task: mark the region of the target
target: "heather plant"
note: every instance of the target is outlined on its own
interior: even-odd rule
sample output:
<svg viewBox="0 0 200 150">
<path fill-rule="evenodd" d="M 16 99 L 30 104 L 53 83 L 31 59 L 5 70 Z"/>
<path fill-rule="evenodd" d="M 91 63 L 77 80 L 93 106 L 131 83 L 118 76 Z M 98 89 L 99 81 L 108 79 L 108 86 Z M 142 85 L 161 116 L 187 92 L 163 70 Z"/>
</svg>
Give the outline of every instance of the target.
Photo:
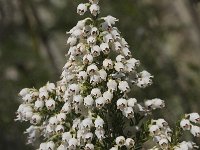
<svg viewBox="0 0 200 150">
<path fill-rule="evenodd" d="M 76 150 L 80 149 L 89 150 L 126 150 L 124 149 L 135 150 L 143 149 L 148 142 L 152 142 L 148 149 L 177 150 L 187 150 L 198 149 L 197 145 L 190 141 L 180 141 L 184 131 L 189 131 L 196 137 L 200 137 L 200 117 L 198 113 L 190 113 L 185 115 L 172 127 L 162 118 L 154 119 L 152 115 L 153 110 L 165 108 L 165 101 L 157 98 L 146 100 L 138 100 L 129 96 L 131 92 L 134 92 L 132 88 L 144 88 L 151 85 L 153 77 L 150 73 L 140 68 L 140 61 L 132 57 L 131 51 L 129 45 L 126 41 L 120 34 L 118 28 L 114 26 L 119 20 L 112 16 L 100 17 L 100 13 L 99 0 L 89 0 L 88 3 L 82 3 L 77 6 L 77 14 L 82 15 L 89 11 L 92 16 L 79 21 L 68 33 L 69 37 L 67 41 L 69 48 L 67 55 L 68 60 L 63 68 L 61 78 L 56 84 L 47 82 L 47 84 L 38 90 L 34 88 L 25 88 L 21 90 L 19 94 L 22 98 L 22 102 L 17 111 L 17 116 L 16 120 L 30 122 L 30 127 L 24 132 L 28 134 L 28 144 L 34 144 L 37 140 L 42 141 L 38 149 L 41 150 Z"/>
</svg>

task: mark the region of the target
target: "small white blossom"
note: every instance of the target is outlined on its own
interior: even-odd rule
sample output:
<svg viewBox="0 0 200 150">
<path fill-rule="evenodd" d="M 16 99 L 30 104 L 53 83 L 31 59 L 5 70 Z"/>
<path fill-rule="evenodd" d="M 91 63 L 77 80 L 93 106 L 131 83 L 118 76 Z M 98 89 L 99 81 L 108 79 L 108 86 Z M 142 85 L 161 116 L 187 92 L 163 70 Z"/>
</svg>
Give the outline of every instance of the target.
<svg viewBox="0 0 200 150">
<path fill-rule="evenodd" d="M 72 139 L 69 139 L 68 145 L 70 146 L 68 146 L 69 150 L 75 150 L 77 148 L 78 144 L 78 140 L 74 138 L 70 138 Z"/>
<path fill-rule="evenodd" d="M 100 109 L 101 108 L 105 105 L 106 101 L 104 97 L 100 97 L 95 100 L 96 103 L 96 107 Z"/>
<path fill-rule="evenodd" d="M 116 91 L 117 89 L 117 82 L 114 80 L 110 79 L 107 83 L 107 85 L 108 89 L 112 91 Z"/>
<path fill-rule="evenodd" d="M 101 49 L 98 45 L 96 45 L 91 48 L 91 52 L 94 58 L 95 57 L 96 57 L 100 55 Z"/>
<path fill-rule="evenodd" d="M 71 140 L 72 136 L 70 132 L 66 132 L 62 134 L 62 141 L 67 142 L 69 141 L 70 138 Z"/>
<path fill-rule="evenodd" d="M 102 118 L 98 117 L 96 118 L 94 123 L 96 128 L 99 129 L 103 129 L 104 121 Z"/>
<path fill-rule="evenodd" d="M 46 149 L 49 150 L 55 150 L 55 143 L 52 141 L 50 141 L 46 143 Z"/>
<path fill-rule="evenodd" d="M 103 53 L 105 54 L 109 54 L 110 53 L 110 49 L 108 43 L 101 43 L 100 47 Z"/>
<path fill-rule="evenodd" d="M 117 108 L 121 110 L 122 110 L 127 107 L 127 100 L 125 99 L 121 98 L 117 100 Z"/>
<path fill-rule="evenodd" d="M 113 93 L 111 91 L 107 91 L 103 93 L 103 96 L 106 101 L 106 103 L 111 103 L 111 101 L 113 98 Z"/>
<path fill-rule="evenodd" d="M 200 115 L 197 113 L 192 113 L 185 115 L 188 116 L 190 121 L 196 123 L 200 123 Z"/>
<path fill-rule="evenodd" d="M 200 127 L 198 126 L 192 125 L 190 131 L 192 135 L 196 137 L 200 137 Z"/>
<path fill-rule="evenodd" d="M 74 46 L 77 42 L 77 38 L 72 36 L 68 38 L 67 43 L 68 44 L 71 46 Z"/>
<path fill-rule="evenodd" d="M 127 105 L 130 107 L 134 107 L 137 102 L 138 101 L 134 98 L 131 98 L 127 100 Z"/>
<path fill-rule="evenodd" d="M 125 92 L 129 92 L 130 90 L 130 88 L 128 82 L 124 81 L 120 81 L 118 87 L 120 91 Z"/>
<path fill-rule="evenodd" d="M 53 99 L 50 99 L 46 100 L 45 104 L 48 110 L 54 110 L 55 109 L 55 105 L 56 105 L 54 100 Z"/>
<path fill-rule="evenodd" d="M 95 88 L 91 90 L 91 95 L 96 98 L 100 97 L 102 94 L 101 95 L 101 90 L 99 88 Z"/>
<path fill-rule="evenodd" d="M 92 46 L 96 44 L 96 37 L 94 36 L 90 36 L 89 38 L 88 36 L 87 43 L 91 46 Z"/>
<path fill-rule="evenodd" d="M 125 139 L 123 136 L 118 136 L 120 137 L 117 137 L 115 141 L 117 145 L 121 147 L 122 146 L 124 145 L 126 140 Z"/>
<path fill-rule="evenodd" d="M 87 10 L 87 8 L 86 4 L 81 3 L 81 4 L 78 5 L 77 9 L 77 13 L 80 15 L 84 15 Z"/>
<path fill-rule="evenodd" d="M 116 62 L 114 67 L 117 72 L 123 72 L 125 69 L 125 67 L 123 63 L 121 62 Z"/>
<path fill-rule="evenodd" d="M 130 149 L 130 148 L 134 147 L 135 143 L 135 141 L 131 138 L 127 138 L 125 142 L 126 147 Z"/>
<path fill-rule="evenodd" d="M 92 4 L 89 9 L 90 9 L 90 11 L 93 16 L 97 16 L 100 12 L 100 7 L 96 4 Z"/>
<path fill-rule="evenodd" d="M 98 69 L 96 65 L 94 64 L 92 64 L 88 66 L 87 69 L 87 73 L 91 75 L 93 75 L 96 71 L 97 73 Z"/>
<path fill-rule="evenodd" d="M 88 76 L 86 71 L 80 71 L 77 76 L 78 76 L 78 79 L 82 81 L 86 80 Z"/>
<path fill-rule="evenodd" d="M 83 58 L 83 63 L 86 64 L 91 64 L 93 61 L 93 56 L 90 54 L 86 54 Z"/>
<path fill-rule="evenodd" d="M 107 70 L 113 69 L 113 63 L 111 59 L 105 59 L 103 62 L 103 67 Z"/>
<path fill-rule="evenodd" d="M 84 104 L 86 107 L 90 107 L 93 106 L 94 102 L 94 101 L 91 95 L 88 95 L 88 96 L 84 98 Z"/>
<path fill-rule="evenodd" d="M 99 70 L 98 72 L 101 80 L 106 81 L 107 77 L 107 72 L 103 69 Z"/>
<path fill-rule="evenodd" d="M 84 150 L 94 150 L 94 145 L 92 144 L 87 144 L 86 143 L 85 148 Z"/>
</svg>

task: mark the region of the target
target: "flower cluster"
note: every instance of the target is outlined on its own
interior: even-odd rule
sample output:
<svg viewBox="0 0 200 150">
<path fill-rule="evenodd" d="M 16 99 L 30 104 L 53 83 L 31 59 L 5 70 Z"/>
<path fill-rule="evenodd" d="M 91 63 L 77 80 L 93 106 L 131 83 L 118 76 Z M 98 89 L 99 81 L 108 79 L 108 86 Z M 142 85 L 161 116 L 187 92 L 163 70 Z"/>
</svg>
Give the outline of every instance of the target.
<svg viewBox="0 0 200 150">
<path fill-rule="evenodd" d="M 128 95 L 133 87 L 144 88 L 152 84 L 153 76 L 145 70 L 138 71 L 140 61 L 132 57 L 131 51 L 129 45 L 121 35 L 119 30 L 114 26 L 119 20 L 111 16 L 103 17 L 99 18 L 100 9 L 99 5 L 99 0 L 89 0 L 89 2 L 79 4 L 77 8 L 77 14 L 84 15 L 88 9 L 93 17 L 81 20 L 67 33 L 69 36 L 67 42 L 69 49 L 67 54 L 68 60 L 63 68 L 60 81 L 55 84 L 49 82 L 38 90 L 34 88 L 26 88 L 21 90 L 19 94 L 22 98 L 22 102 L 17 111 L 17 116 L 16 120 L 23 121 L 29 121 L 31 125 L 25 132 L 29 135 L 28 139 L 28 143 L 34 143 L 35 140 L 43 136 L 43 142 L 39 145 L 39 150 L 70 150 L 83 149 L 87 150 L 102 149 L 109 149 L 113 150 L 122 148 L 133 149 L 142 145 L 145 139 L 137 139 L 138 131 L 145 135 L 143 138 L 153 137 L 153 141 L 157 142 L 161 149 L 168 149 L 172 140 L 172 131 L 169 127 L 167 122 L 163 119 L 153 120 L 150 125 L 148 123 L 149 117 L 154 109 L 160 109 L 165 107 L 164 101 L 158 98 L 150 99 L 144 102 L 140 101 L 135 98 L 130 98 Z M 200 120 L 198 115 L 194 113 L 187 115 L 185 119 L 181 121 L 181 125 L 185 130 L 189 130 L 196 136 L 200 136 L 199 127 L 191 124 L 190 122 L 199 123 Z M 180 143 L 176 146 L 180 147 L 184 146 L 184 143 Z M 194 144 L 185 142 L 188 147 Z M 149 125 L 148 130 L 144 127 Z"/>
<path fill-rule="evenodd" d="M 159 148 L 164 149 L 162 150 L 167 150 L 170 148 L 174 149 L 175 150 L 188 150 L 192 149 L 199 148 L 196 144 L 192 142 L 188 142 L 184 141 L 180 143 L 176 143 L 176 145 L 172 145 L 174 144 L 173 141 L 177 140 L 172 138 L 176 138 L 177 137 L 173 137 L 173 132 L 178 132 L 176 131 L 172 131 L 169 126 L 167 122 L 163 119 L 159 119 L 157 120 L 152 120 L 150 126 L 149 124 L 149 129 L 150 135 L 153 139 L 153 141 L 157 143 Z M 190 131 L 194 136 L 199 137 L 200 135 L 200 127 L 196 125 L 194 125 L 195 123 L 198 124 L 200 123 L 200 117 L 198 113 L 189 113 L 191 114 L 186 114 L 184 118 L 180 121 L 180 126 L 176 127 L 179 129 L 180 128 L 183 130 L 190 130 Z M 177 134 L 182 134 L 180 133 L 175 133 L 175 136 L 177 136 Z M 181 132 L 183 131 L 178 131 Z"/>
</svg>

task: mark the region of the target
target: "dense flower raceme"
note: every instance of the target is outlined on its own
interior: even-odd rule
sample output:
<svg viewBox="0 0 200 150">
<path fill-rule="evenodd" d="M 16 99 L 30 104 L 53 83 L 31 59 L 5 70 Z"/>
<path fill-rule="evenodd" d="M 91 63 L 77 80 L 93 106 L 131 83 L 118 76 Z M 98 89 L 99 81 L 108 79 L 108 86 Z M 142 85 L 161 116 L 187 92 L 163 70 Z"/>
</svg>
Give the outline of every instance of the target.
<svg viewBox="0 0 200 150">
<path fill-rule="evenodd" d="M 33 88 L 29 89 L 28 88 L 22 89 L 19 94 L 22 98 L 22 102 L 17 111 L 17 120 L 22 121 L 29 121 L 31 125 L 26 131 L 28 135 L 28 143 L 34 143 L 34 140 L 44 138 L 38 149 L 41 150 L 71 150 L 82 149 L 89 150 L 100 149 L 104 150 L 109 149 L 113 150 L 124 149 L 141 149 L 144 143 L 149 140 L 153 140 L 155 144 L 152 149 L 165 149 L 186 150 L 193 149 L 197 147 L 194 143 L 185 141 L 179 142 L 174 135 L 179 131 L 173 131 L 164 119 L 151 120 L 151 111 L 165 107 L 164 101 L 158 98 L 150 99 L 143 102 L 133 98 L 127 97 L 133 86 L 144 88 L 152 84 L 152 75 L 146 71 L 138 71 L 140 61 L 132 57 L 128 44 L 120 34 L 120 31 L 114 25 L 119 20 L 111 16 L 99 18 L 100 9 L 98 0 L 89 0 L 89 3 L 79 4 L 77 10 L 78 14 L 83 15 L 89 10 L 93 18 L 87 18 L 80 21 L 68 33 L 70 36 L 67 41 L 70 48 L 67 54 L 68 60 L 64 67 L 61 76 L 61 80 L 55 84 L 49 82 L 38 90 Z M 180 127 L 176 127 L 181 131 L 188 130 L 196 137 L 200 137 L 200 126 L 199 128 L 200 118 L 198 113 L 192 113 L 186 115 L 180 122 Z"/>
</svg>

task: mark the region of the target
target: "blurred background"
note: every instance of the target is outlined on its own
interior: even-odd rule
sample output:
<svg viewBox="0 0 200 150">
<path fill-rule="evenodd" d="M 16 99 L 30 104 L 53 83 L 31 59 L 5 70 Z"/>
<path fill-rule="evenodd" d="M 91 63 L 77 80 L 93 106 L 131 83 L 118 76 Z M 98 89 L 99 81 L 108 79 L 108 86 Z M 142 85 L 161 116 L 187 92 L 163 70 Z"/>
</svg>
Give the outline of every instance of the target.
<svg viewBox="0 0 200 150">
<path fill-rule="evenodd" d="M 102 17 L 109 14 L 121 20 L 117 25 L 125 38 L 129 42 L 134 57 L 140 59 L 143 67 L 154 75 L 154 84 L 143 90 L 137 88 L 133 94 L 139 100 L 158 97 L 166 101 L 166 109 L 155 113 L 159 117 L 163 115 L 173 126 L 173 121 L 179 118 L 182 114 L 194 111 L 200 113 L 200 0 L 195 0 L 105 0 L 101 0 Z M 26 141 L 23 132 L 28 125 L 14 122 L 15 114 L 19 104 L 18 92 L 25 87 L 34 87 L 38 88 L 43 85 L 48 81 L 55 82 L 59 79 L 59 75 L 66 60 L 64 56 L 67 51 L 66 43 L 67 37 L 65 32 L 70 30 L 82 17 L 76 15 L 76 8 L 78 3 L 88 1 L 86 0 L 0 0 L 0 150 L 30 150 L 34 147 L 25 145 Z M 186 139 L 190 139 L 189 135 Z"/>
</svg>

